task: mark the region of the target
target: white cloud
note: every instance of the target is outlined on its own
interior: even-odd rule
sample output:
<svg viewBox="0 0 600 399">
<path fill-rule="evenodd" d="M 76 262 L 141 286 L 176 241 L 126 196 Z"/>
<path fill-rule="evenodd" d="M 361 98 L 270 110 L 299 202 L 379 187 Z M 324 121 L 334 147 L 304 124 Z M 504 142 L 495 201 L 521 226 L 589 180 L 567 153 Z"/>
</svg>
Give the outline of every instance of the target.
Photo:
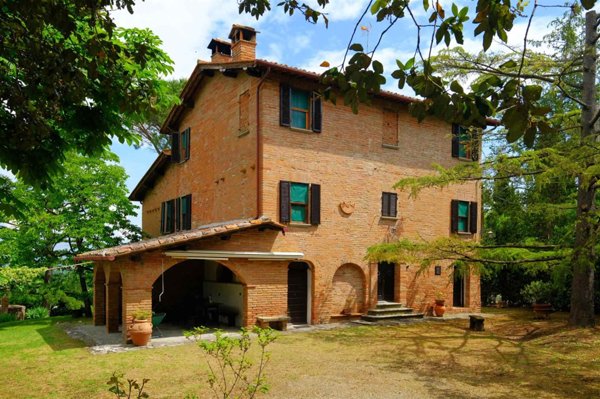
<svg viewBox="0 0 600 399">
<path fill-rule="evenodd" d="M 329 4 L 323 10 L 318 4 L 316 0 L 308 0 L 306 3 L 313 8 L 326 13 L 329 20 L 332 21 L 341 21 L 358 19 L 358 18 L 364 11 L 367 5 L 367 0 L 331 0 Z"/>
</svg>

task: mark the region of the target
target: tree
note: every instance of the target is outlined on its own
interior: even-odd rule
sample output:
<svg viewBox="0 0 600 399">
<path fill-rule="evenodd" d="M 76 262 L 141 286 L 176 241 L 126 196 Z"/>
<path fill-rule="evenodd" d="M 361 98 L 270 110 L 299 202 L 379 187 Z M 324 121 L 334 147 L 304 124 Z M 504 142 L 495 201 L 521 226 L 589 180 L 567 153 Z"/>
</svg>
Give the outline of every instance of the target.
<svg viewBox="0 0 600 399">
<path fill-rule="evenodd" d="M 1 221 L 8 227 L 0 228 L 0 245 L 3 255 L 2 264 L 12 266 L 43 266 L 48 268 L 61 264 L 68 264 L 76 254 L 96 249 L 118 245 L 128 241 L 140 240 L 141 234 L 140 229 L 127 218 L 136 215 L 134 205 L 127 199 L 126 175 L 124 169 L 117 164 L 118 158 L 112 153 L 106 152 L 98 157 L 86 157 L 73 153 L 68 153 L 64 165 L 64 173 L 61 177 L 55 176 L 45 190 L 19 181 L 13 183 L 11 193 L 23 203 L 17 218 L 5 218 Z M 86 279 L 86 268 L 82 266 L 76 268 L 85 304 L 86 313 L 91 316 L 91 304 L 89 298 Z"/>
<path fill-rule="evenodd" d="M 187 81 L 186 79 L 176 79 L 174 80 L 161 80 L 160 84 L 163 88 L 163 94 L 154 107 L 146 109 L 144 112 L 133 117 L 132 130 L 141 137 L 144 144 L 149 145 L 159 154 L 165 149 L 169 149 L 171 144 L 169 135 L 160 134 L 160 129 L 163 122 L 167 117 L 171 109 L 178 101 L 178 97 Z"/>
<path fill-rule="evenodd" d="M 68 151 L 76 151 L 85 155 L 97 155 L 111 143 L 111 136 L 122 142 L 134 142 L 135 137 L 128 128 L 131 124 L 127 116 L 148 112 L 161 97 L 163 88 L 159 83 L 159 76 L 172 72 L 171 59 L 159 48 L 161 41 L 148 30 L 116 28 L 108 10 L 126 8 L 131 14 L 135 0 L 7 0 L 2 3 L 0 31 L 0 152 L 0 167 L 8 169 L 27 184 L 43 184 L 59 172 Z"/>
<path fill-rule="evenodd" d="M 600 115 L 596 105 L 596 55 L 598 18 L 594 10 L 586 14 L 586 38 L 582 48 L 564 59 L 556 60 L 550 73 L 532 73 L 525 68 L 528 54 L 528 34 L 537 11 L 546 5 L 536 1 L 531 4 L 519 1 L 514 5 L 508 0 L 478 0 L 474 15 L 465 7 L 459 8 L 454 2 L 448 10 L 438 2 L 422 1 L 426 20 L 421 20 L 408 0 L 370 0 L 353 33 L 369 11 L 383 25 L 381 38 L 401 19 L 408 19 L 417 28 L 414 56 L 407 60 L 397 60 L 398 69 L 392 73 L 401 90 L 406 84 L 425 100 L 410 104 L 409 111 L 420 121 L 429 115 L 466 126 L 485 128 L 489 117 L 498 116 L 506 129 L 506 140 L 511 143 L 521 139 L 526 147 L 532 147 L 536 138 L 566 128 L 579 130 L 571 139 L 578 150 L 568 153 L 547 150 L 543 153 L 526 153 L 529 164 L 536 162 L 548 173 L 561 163 L 577 180 L 577 216 L 570 257 L 573 275 L 570 324 L 580 326 L 595 325 L 593 294 L 596 238 L 599 226 L 596 204 L 596 192 L 600 171 L 596 165 L 598 132 L 595 126 Z M 481 36 L 483 51 L 488 50 L 495 38 L 505 43 L 516 19 L 523 17 L 528 21 L 522 49 L 500 58 L 502 63 L 476 65 L 481 76 L 466 89 L 458 79 L 446 80 L 432 62 L 433 48 L 443 42 L 448 48 L 453 41 L 460 45 L 464 43 L 465 23 L 471 19 L 474 25 L 473 36 Z M 326 87 L 322 94 L 335 103 L 339 95 L 356 113 L 360 103 L 369 103 L 371 94 L 378 92 L 386 81 L 382 64 L 374 58 L 381 39 L 372 50 L 366 51 L 360 43 L 353 43 L 353 34 L 341 65 L 323 73 L 322 80 Z M 543 103 L 543 87 L 550 88 L 578 104 L 582 116 L 577 126 L 565 126 L 553 123 L 553 110 Z M 482 179 L 481 167 L 462 167 L 462 174 L 440 172 L 439 178 L 400 182 L 399 187 L 412 187 L 415 192 L 421 187 L 448 184 L 459 181 Z M 291 16 L 295 11 L 303 14 L 308 21 L 316 23 L 325 14 L 295 0 L 285 0 L 278 4 Z M 258 18 L 270 9 L 270 0 L 239 0 L 239 9 Z M 542 255 L 524 262 L 545 262 L 556 260 L 560 257 L 546 253 L 550 248 L 541 246 Z M 581 4 L 587 11 L 594 7 L 596 0 L 583 0 L 565 6 L 576 12 Z M 507 158 L 502 167 L 512 168 L 512 174 L 522 177 L 522 163 L 516 164 Z M 467 254 L 468 249 L 442 240 L 434 246 L 439 250 L 443 244 Z M 425 248 L 405 243 L 395 248 L 414 253 Z M 392 256 L 393 247 L 381 251 L 373 250 L 372 255 Z M 581 85 L 572 82 L 569 76 L 581 76 Z M 325 8 L 330 0 L 317 0 L 318 5 Z M 529 251 L 529 245 L 522 245 L 517 251 Z M 482 261 L 471 257 L 470 262 Z M 544 172 L 530 171 L 539 175 Z"/>
</svg>

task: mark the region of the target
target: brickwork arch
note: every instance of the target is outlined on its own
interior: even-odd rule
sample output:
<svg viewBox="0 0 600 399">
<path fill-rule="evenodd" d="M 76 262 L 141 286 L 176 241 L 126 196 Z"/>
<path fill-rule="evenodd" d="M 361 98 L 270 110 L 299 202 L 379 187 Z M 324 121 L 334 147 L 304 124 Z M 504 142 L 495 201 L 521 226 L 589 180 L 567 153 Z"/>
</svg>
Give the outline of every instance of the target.
<svg viewBox="0 0 600 399">
<path fill-rule="evenodd" d="M 331 292 L 329 298 L 329 304 L 330 314 L 334 315 L 338 314 L 357 313 L 362 313 L 365 309 L 366 299 L 366 277 L 361 267 L 355 264 L 348 263 L 340 266 L 336 271 L 332 280 Z"/>
</svg>

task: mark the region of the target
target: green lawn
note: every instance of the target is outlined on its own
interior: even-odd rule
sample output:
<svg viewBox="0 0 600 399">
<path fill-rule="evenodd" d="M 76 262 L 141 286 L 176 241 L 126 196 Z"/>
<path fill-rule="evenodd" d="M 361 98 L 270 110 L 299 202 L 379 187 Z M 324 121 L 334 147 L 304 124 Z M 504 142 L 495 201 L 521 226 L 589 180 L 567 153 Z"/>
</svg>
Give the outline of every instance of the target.
<svg viewBox="0 0 600 399">
<path fill-rule="evenodd" d="M 278 398 L 416 398 L 513 398 L 518 397 L 547 398 L 600 397 L 600 329 L 577 330 L 566 328 L 566 315 L 554 314 L 546 321 L 533 320 L 529 312 L 522 310 L 502 311 L 486 319 L 486 332 L 479 333 L 467 331 L 468 320 L 434 321 L 390 327 L 358 327 L 281 335 L 271 347 L 272 359 L 267 372 L 272 391 L 265 397 Z M 70 318 L 54 318 L 38 321 L 0 323 L 0 398 L 109 398 L 106 382 L 114 370 L 124 372 L 130 378 L 150 378 L 147 391 L 154 398 L 182 398 L 187 393 L 196 393 L 201 398 L 208 397 L 202 354 L 194 344 L 103 355 L 91 355 L 81 342 L 70 338 L 63 332 L 60 323 L 70 322 Z"/>
</svg>

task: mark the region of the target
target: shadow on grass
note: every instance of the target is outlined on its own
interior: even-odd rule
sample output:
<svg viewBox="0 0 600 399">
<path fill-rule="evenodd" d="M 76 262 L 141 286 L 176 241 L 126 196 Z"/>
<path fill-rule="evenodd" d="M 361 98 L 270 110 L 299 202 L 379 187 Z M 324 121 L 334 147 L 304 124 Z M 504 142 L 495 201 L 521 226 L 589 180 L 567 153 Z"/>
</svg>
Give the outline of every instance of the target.
<svg viewBox="0 0 600 399">
<path fill-rule="evenodd" d="M 12 344 L 13 351 L 20 347 L 29 347 L 36 346 L 35 332 L 41 337 L 44 343 L 48 345 L 53 351 L 59 351 L 77 348 L 85 347 L 85 343 L 74 339 L 68 336 L 59 323 L 72 320 L 71 316 L 61 316 L 48 318 L 0 323 L 0 333 L 4 336 L 2 337 L 7 343 Z"/>
<path fill-rule="evenodd" d="M 54 351 L 60 351 L 78 348 L 85 348 L 86 346 L 85 342 L 71 338 L 66 333 L 60 326 L 54 323 L 50 325 L 36 329 L 38 333 L 50 348 Z"/>
</svg>

